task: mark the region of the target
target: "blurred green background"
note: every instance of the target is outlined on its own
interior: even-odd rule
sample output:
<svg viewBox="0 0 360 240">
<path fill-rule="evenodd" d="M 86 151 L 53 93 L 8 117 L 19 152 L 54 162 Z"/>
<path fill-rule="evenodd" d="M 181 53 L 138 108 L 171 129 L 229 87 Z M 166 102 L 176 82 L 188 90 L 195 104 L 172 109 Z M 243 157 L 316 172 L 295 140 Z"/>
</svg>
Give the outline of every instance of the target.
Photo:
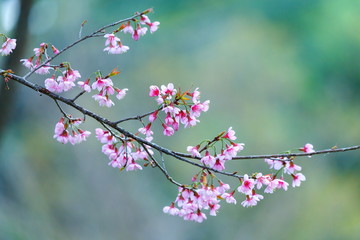
<svg viewBox="0 0 360 240">
<path fill-rule="evenodd" d="M 130 51 L 122 55 L 109 55 L 103 52 L 104 39 L 93 39 L 85 42 L 62 56 L 58 61 L 68 61 L 86 78 L 99 69 L 107 73 L 117 66 L 123 72 L 113 79 L 116 86 L 130 88 L 127 97 L 111 109 L 102 109 L 98 112 L 113 120 L 146 112 L 154 108 L 155 104 L 146 97 L 149 85 L 173 83 L 183 89 L 199 87 L 204 100 L 211 100 L 210 110 L 201 116 L 201 125 L 178 132 L 171 139 L 156 134 L 155 142 L 178 151 L 185 151 L 186 147 L 212 137 L 231 126 L 237 133 L 238 141 L 247 144 L 243 154 L 276 153 L 301 146 L 310 141 L 318 150 L 336 146 L 342 147 L 360 144 L 360 30 L 360 2 L 355 0 L 249 1 L 227 0 L 172 1 L 160 0 L 125 1 L 93 0 L 76 1 L 64 0 L 39 0 L 33 2 L 28 23 L 29 33 L 18 38 L 18 45 L 28 39 L 27 50 L 21 58 L 32 56 L 32 49 L 42 42 L 52 43 L 60 49 L 77 39 L 81 22 L 88 19 L 83 34 L 153 6 L 155 11 L 149 18 L 161 22 L 160 29 L 152 35 L 148 34 L 135 43 L 129 36 L 120 36 L 125 45 L 130 46 Z M 169 183 L 157 169 L 146 168 L 141 172 L 120 172 L 107 166 L 108 159 L 101 152 L 101 146 L 93 136 L 86 142 L 76 146 L 61 145 L 52 138 L 54 126 L 61 116 L 53 101 L 22 86 L 12 83 L 10 91 L 14 90 L 15 98 L 10 102 L 0 102 L 2 106 L 11 105 L 10 121 L 6 122 L 0 136 L 0 239 L 164 239 L 168 240 L 219 239 L 360 239 L 360 151 L 297 159 L 307 180 L 300 188 L 268 195 L 254 208 L 247 209 L 240 206 L 243 196 L 238 195 L 238 205 L 223 204 L 217 217 L 208 216 L 208 220 L 201 224 L 186 221 L 162 213 L 162 208 L 176 198 L 177 188 Z M 177 181 L 187 183 L 198 170 L 166 158 L 167 168 Z M 16 17 L 16 12 L 9 7 L 14 0 L 1 0 L 0 31 L 12 36 L 11 17 Z M 261 170 L 267 172 L 267 165 L 261 160 L 231 162 L 227 165 L 243 174 Z M 89 95 L 81 98 L 80 103 L 95 112 L 98 108 Z M 89 118 L 85 125 L 90 130 L 99 126 Z M 138 122 L 124 125 L 133 131 L 140 127 Z M 31 81 L 43 84 L 44 77 L 32 76 Z M 81 117 L 75 110 L 67 109 L 73 115 Z M 3 68 L 4 56 L 0 61 Z M 22 67 L 20 73 L 26 73 Z"/>
</svg>

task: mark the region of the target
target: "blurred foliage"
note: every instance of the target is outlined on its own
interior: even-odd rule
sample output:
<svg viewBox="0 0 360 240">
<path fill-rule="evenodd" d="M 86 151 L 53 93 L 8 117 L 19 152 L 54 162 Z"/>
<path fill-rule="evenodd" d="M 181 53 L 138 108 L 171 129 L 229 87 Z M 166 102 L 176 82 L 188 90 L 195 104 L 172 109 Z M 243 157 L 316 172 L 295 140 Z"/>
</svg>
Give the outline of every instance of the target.
<svg viewBox="0 0 360 240">
<path fill-rule="evenodd" d="M 211 100 L 210 111 L 201 117 L 201 124 L 191 129 L 186 129 L 169 138 L 156 135 L 156 142 L 178 151 L 184 151 L 188 145 L 194 145 L 206 138 L 211 138 L 231 125 L 236 130 L 239 142 L 247 143 L 243 154 L 276 153 L 312 142 L 317 149 L 360 144 L 360 94 L 360 34 L 358 30 L 360 2 L 349 0 L 288 1 L 282 0 L 241 1 L 231 0 L 172 1 L 158 0 L 127 1 L 91 0 L 82 1 L 54 0 L 40 0 L 35 3 L 30 23 L 32 31 L 30 47 L 26 56 L 30 56 L 32 48 L 45 41 L 61 48 L 77 39 L 82 20 L 88 20 L 82 34 L 153 6 L 155 11 L 149 18 L 162 22 L 159 31 L 135 42 L 128 36 L 121 36 L 122 41 L 130 47 L 130 52 L 120 56 L 103 54 L 104 39 L 94 39 L 78 46 L 59 59 L 68 61 L 86 78 L 99 68 L 106 74 L 116 67 L 124 71 L 114 81 L 117 86 L 130 88 L 128 95 L 111 110 L 101 108 L 100 113 L 111 119 L 118 119 L 149 111 L 156 105 L 146 97 L 149 85 L 172 82 L 183 89 L 199 87 L 203 98 Z M 162 213 L 162 208 L 175 199 L 177 189 L 165 180 L 159 171 L 149 168 L 139 173 L 121 173 L 107 166 L 107 158 L 100 153 L 100 146 L 94 138 L 76 147 L 59 144 L 52 139 L 53 128 L 61 115 L 52 102 L 22 87 L 18 94 L 14 107 L 17 116 L 9 124 L 1 139 L 0 164 L 0 239 L 218 239 L 360 239 L 359 152 L 354 152 L 305 158 L 297 160 L 308 180 L 301 188 L 269 195 L 254 208 L 245 209 L 239 204 L 243 196 L 238 195 L 238 206 L 223 204 L 217 217 L 211 217 L 203 224 L 190 223 Z M 167 168 L 176 179 L 186 183 L 197 170 L 171 159 L 166 159 Z M 231 162 L 229 168 L 244 173 L 268 169 L 261 160 Z M 79 99 L 85 107 L 94 110 L 99 109 L 88 97 Z M 135 131 L 140 126 L 134 122 L 123 125 Z M 85 126 L 90 129 L 98 125 L 89 118 Z M 33 76 L 32 81 L 42 84 L 43 78 Z M 66 109 L 76 116 L 76 111 Z"/>
</svg>

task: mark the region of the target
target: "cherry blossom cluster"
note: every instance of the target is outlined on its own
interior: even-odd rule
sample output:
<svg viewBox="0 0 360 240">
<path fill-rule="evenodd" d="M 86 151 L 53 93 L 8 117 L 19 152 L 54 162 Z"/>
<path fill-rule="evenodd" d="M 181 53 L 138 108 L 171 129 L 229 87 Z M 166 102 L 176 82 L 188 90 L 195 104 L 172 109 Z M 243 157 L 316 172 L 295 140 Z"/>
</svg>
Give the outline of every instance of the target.
<svg viewBox="0 0 360 240">
<path fill-rule="evenodd" d="M 150 33 L 154 33 L 158 28 L 161 23 L 157 21 L 151 22 L 149 17 L 144 14 L 141 15 L 139 20 L 137 19 L 133 19 L 125 24 L 121 25 L 118 29 L 111 33 L 103 35 L 106 38 L 104 51 L 106 51 L 110 54 L 121 54 L 127 52 L 129 49 L 129 47 L 122 44 L 121 39 L 114 34 L 120 31 L 126 34 L 127 33 L 131 34 L 133 39 L 136 41 L 139 40 L 140 36 L 144 36 L 147 32 L 149 26 Z"/>
<path fill-rule="evenodd" d="M 219 203 L 222 199 L 226 199 L 226 202 L 236 204 L 236 199 L 232 195 L 234 194 L 225 192 L 230 189 L 229 185 L 219 181 L 219 186 L 215 187 L 213 185 L 209 185 L 205 183 L 200 184 L 199 188 L 195 189 L 191 189 L 183 187 L 178 188 L 179 192 L 174 202 L 170 206 L 166 206 L 163 208 L 163 212 L 172 215 L 181 217 L 185 220 L 195 221 L 200 223 L 204 221 L 207 217 L 204 211 L 209 211 L 209 215 L 216 216 L 219 209 L 221 207 Z"/>
<path fill-rule="evenodd" d="M 12 53 L 12 52 L 16 47 L 16 39 L 13 39 L 9 38 L 2 34 L 0 34 L 0 36 L 3 36 L 5 40 L 2 45 L 0 49 L 0 52 L 2 56 L 6 56 Z"/>
<path fill-rule="evenodd" d="M 103 144 L 102 148 L 102 152 L 108 157 L 110 161 L 108 165 L 114 167 L 112 168 L 126 169 L 126 171 L 142 170 L 141 165 L 137 162 L 141 161 L 145 161 L 145 166 L 147 166 L 149 162 L 148 156 L 153 154 L 153 151 L 147 146 L 145 150 L 143 146 L 136 147 L 132 140 L 127 139 L 123 136 L 118 137 L 114 136 L 112 132 L 97 128 L 96 130 L 95 128 L 96 138 Z"/>
<path fill-rule="evenodd" d="M 199 144 L 195 146 L 187 146 L 187 150 L 191 155 L 193 157 L 197 157 L 201 159 L 201 161 L 204 165 L 219 171 L 223 171 L 225 168 L 225 162 L 230 160 L 237 155 L 240 151 L 244 149 L 244 143 L 235 143 L 234 140 L 238 139 L 235 135 L 235 131 L 230 127 L 227 132 L 223 132 L 216 137 L 211 142 L 209 140 L 202 142 L 206 144 L 201 150 L 200 148 L 202 144 Z M 214 145 L 221 141 L 223 147 L 220 153 L 216 153 L 216 150 L 211 156 L 209 149 L 216 149 Z M 205 155 L 202 155 L 201 152 L 205 152 Z"/>
<path fill-rule="evenodd" d="M 91 133 L 88 131 L 81 130 L 81 129 L 77 127 L 83 122 L 83 120 L 78 118 L 74 119 L 68 117 L 64 118 L 63 116 L 55 126 L 54 134 L 54 138 L 58 141 L 64 144 L 68 143 L 68 142 L 74 145 L 86 140 Z"/>
<path fill-rule="evenodd" d="M 110 74 L 104 77 L 101 76 L 101 74 L 98 74 L 95 81 L 91 86 L 91 88 L 90 89 L 89 83 L 89 79 L 84 82 L 78 82 L 79 86 L 85 90 L 83 91 L 90 92 L 92 88 L 94 90 L 98 90 L 98 93 L 92 96 L 93 99 L 98 102 L 100 106 L 103 106 L 110 107 L 114 105 L 114 102 L 108 97 L 115 94 L 116 92 L 116 98 L 120 100 L 124 98 L 128 90 L 127 88 L 121 89 L 117 88 L 113 86 L 113 81 L 109 78 L 118 74 L 119 72 L 114 69 Z"/>
<path fill-rule="evenodd" d="M 279 159 L 265 159 L 265 162 L 269 164 L 270 168 L 277 172 L 269 174 L 255 173 L 250 176 L 247 174 L 239 178 L 240 182 L 239 186 L 231 192 L 226 192 L 231 189 L 230 185 L 219 180 L 219 186 L 209 185 L 206 183 L 212 181 L 215 176 L 210 169 L 206 170 L 209 174 L 205 173 L 205 167 L 202 171 L 199 183 L 196 183 L 188 187 L 184 186 L 179 188 L 179 192 L 174 202 L 163 208 L 164 213 L 181 217 L 186 220 L 201 222 L 207 218 L 204 211 L 208 209 L 211 216 L 215 216 L 220 207 L 220 202 L 223 198 L 228 203 L 236 204 L 237 202 L 234 196 L 236 191 L 245 195 L 245 199 L 240 203 L 244 207 L 251 207 L 256 206 L 258 202 L 265 197 L 257 192 L 264 187 L 264 193 L 273 193 L 278 189 L 288 190 L 289 184 L 283 179 L 283 174 L 288 174 L 292 176 L 292 187 L 299 187 L 302 181 L 306 180 L 305 176 L 301 173 L 301 167 L 295 164 L 292 159 L 285 158 Z M 233 145 L 233 142 L 229 139 L 236 140 L 235 133 L 230 127 L 229 130 L 220 134 L 212 141 L 208 141 L 207 145 L 201 150 L 204 150 L 222 139 L 228 139 Z M 194 147 L 188 146 L 188 152 L 194 157 L 200 158 L 200 160 L 205 166 L 209 166 L 203 158 L 210 159 L 209 154 L 205 154 L 205 157 L 202 157 L 199 151 L 200 145 Z M 306 149 L 307 153 L 314 151 L 312 144 L 306 144 L 301 150 Z M 193 183 L 198 180 L 198 174 L 192 178 Z M 215 168 L 215 163 L 211 168 L 221 171 L 225 168 L 223 164 L 221 170 Z M 228 161 L 237 155 L 230 154 Z M 211 156 L 212 161 L 218 157 Z M 228 145 L 222 153 L 229 149 Z M 210 175 L 210 180 L 206 177 Z M 282 175 L 278 177 L 281 171 Z"/>
<path fill-rule="evenodd" d="M 61 72 L 61 75 L 57 76 L 53 75 L 45 80 L 45 85 L 46 89 L 50 91 L 55 93 L 59 93 L 68 91 L 74 87 L 76 86 L 75 81 L 80 78 L 81 78 L 79 71 L 72 69 L 69 64 L 61 64 L 62 67 L 66 66 L 66 70 Z"/>
<path fill-rule="evenodd" d="M 149 116 L 149 123 L 145 126 L 139 129 L 138 131 L 146 136 L 146 140 L 150 141 L 154 138 L 152 136 L 153 132 L 151 129 L 152 123 L 158 118 L 159 112 L 163 112 L 166 116 L 164 120 L 160 119 L 162 123 L 163 131 L 164 136 L 170 136 L 174 134 L 174 132 L 179 130 L 180 124 L 183 124 L 185 128 L 189 127 L 194 126 L 199 122 L 198 117 L 200 117 L 201 113 L 208 111 L 210 102 L 211 101 L 207 100 L 201 103 L 200 100 L 200 93 L 197 88 L 192 92 L 188 91 L 182 92 L 179 90 L 175 89 L 173 84 L 169 83 L 168 85 L 163 85 L 159 88 L 160 87 L 154 85 L 150 86 L 149 96 L 156 98 L 159 107 L 156 111 L 152 112 Z"/>
<path fill-rule="evenodd" d="M 31 70 L 37 69 L 35 73 L 44 75 L 50 73 L 50 70 L 54 70 L 54 74 L 50 77 L 44 80 L 45 85 L 46 89 L 52 92 L 56 93 L 60 93 L 65 92 L 70 90 L 77 85 L 75 83 L 81 76 L 78 70 L 72 69 L 69 63 L 65 62 L 60 64 L 56 66 L 49 63 L 44 65 L 39 68 L 38 67 L 44 63 L 44 61 L 50 60 L 48 55 L 47 50 L 50 44 L 45 43 L 41 43 L 39 48 L 33 48 L 34 55 L 27 59 L 23 59 L 19 60 L 23 63 L 23 65 Z M 59 50 L 55 46 L 51 45 L 52 50 L 55 55 L 59 53 Z"/>
<path fill-rule="evenodd" d="M 47 53 L 47 50 L 49 46 L 49 44 L 45 43 L 41 43 L 39 48 L 35 48 L 33 49 L 34 53 L 34 55 L 27 59 L 22 59 L 20 60 L 24 66 L 30 69 L 31 70 L 33 70 L 39 67 L 45 61 L 49 59 L 49 57 Z M 52 66 L 48 63 L 36 70 L 35 73 L 43 75 L 48 74 L 49 74 L 51 69 L 55 69 L 57 67 Z M 59 53 L 59 51 L 55 46 L 51 45 L 52 50 L 55 55 Z"/>
</svg>

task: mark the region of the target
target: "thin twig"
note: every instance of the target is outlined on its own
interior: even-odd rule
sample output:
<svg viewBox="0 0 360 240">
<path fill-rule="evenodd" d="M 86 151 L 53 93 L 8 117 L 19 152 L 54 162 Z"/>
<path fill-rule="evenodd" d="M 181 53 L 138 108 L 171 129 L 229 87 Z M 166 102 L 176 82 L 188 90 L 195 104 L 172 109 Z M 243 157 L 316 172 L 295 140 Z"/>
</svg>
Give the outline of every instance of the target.
<svg viewBox="0 0 360 240">
<path fill-rule="evenodd" d="M 70 100 L 73 102 L 75 102 L 79 97 L 83 95 L 86 91 L 83 91 L 81 92 L 72 99 Z"/>
<path fill-rule="evenodd" d="M 41 64 L 25 75 L 23 78 L 26 79 L 29 77 L 36 71 L 50 62 L 56 58 L 64 52 L 81 42 L 89 38 L 101 36 L 103 36 L 98 34 L 100 33 L 106 29 L 117 25 L 122 23 L 130 21 L 144 14 L 145 11 L 142 11 L 144 12 L 134 14 L 133 16 L 104 26 L 100 28 L 92 33 L 81 38 L 71 44 L 67 46 L 63 49 L 59 51 L 59 53 L 49 58 Z"/>
<path fill-rule="evenodd" d="M 65 113 L 61 107 L 56 99 L 54 99 L 55 102 L 57 106 L 61 112 L 64 116 L 64 117 L 68 118 L 68 114 Z"/>
<path fill-rule="evenodd" d="M 126 121 L 133 120 L 138 120 L 150 115 L 157 111 L 159 111 L 159 109 L 152 111 L 145 114 L 131 117 L 119 120 L 113 123 L 117 124 L 116 125 Z"/>
<path fill-rule="evenodd" d="M 166 177 L 170 182 L 178 186 L 179 187 L 183 187 L 184 185 L 179 183 L 172 178 L 167 172 L 165 168 L 161 167 L 159 163 L 156 160 L 150 153 L 147 148 L 144 144 L 140 143 L 141 145 L 147 153 L 148 155 L 154 163 L 161 171 Z"/>
<path fill-rule="evenodd" d="M 334 148 L 316 151 L 311 153 L 296 153 L 280 154 L 260 155 L 256 155 L 240 156 L 234 157 L 233 160 L 245 160 L 254 159 L 273 158 L 286 158 L 295 157 L 310 156 L 324 154 L 330 153 L 343 152 L 356 150 L 360 149 L 360 145 L 355 145 L 355 146 L 340 148 Z"/>
</svg>

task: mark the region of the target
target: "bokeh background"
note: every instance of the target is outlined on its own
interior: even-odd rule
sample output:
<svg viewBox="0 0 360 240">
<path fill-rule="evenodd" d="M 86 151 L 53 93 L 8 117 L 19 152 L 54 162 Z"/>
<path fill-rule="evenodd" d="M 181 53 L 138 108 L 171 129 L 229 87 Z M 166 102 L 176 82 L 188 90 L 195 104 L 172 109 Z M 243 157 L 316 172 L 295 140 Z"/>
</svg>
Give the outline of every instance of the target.
<svg viewBox="0 0 360 240">
<path fill-rule="evenodd" d="M 111 119 L 118 119 L 150 111 L 156 104 L 147 98 L 148 85 L 173 83 L 183 89 L 199 87 L 203 98 L 211 100 L 210 111 L 201 116 L 201 125 L 180 132 L 169 138 L 157 134 L 155 142 L 184 153 L 186 147 L 212 137 L 231 126 L 237 131 L 238 141 L 247 144 L 243 154 L 277 153 L 302 146 L 309 141 L 319 150 L 335 146 L 342 147 L 360 144 L 360 30 L 360 2 L 355 0 L 247 1 L 230 0 L 134 1 L 88 0 L 81 1 L 59 0 L 24 0 L 31 5 L 28 19 L 20 25 L 13 21 L 18 17 L 20 2 L 16 0 L 1 0 L 0 31 L 10 36 L 22 26 L 17 45 L 26 48 L 17 59 L 31 57 L 33 48 L 44 42 L 52 43 L 60 49 L 77 39 L 81 22 L 89 20 L 82 32 L 86 34 L 102 26 L 151 7 L 156 11 L 148 17 L 161 22 L 161 28 L 153 35 L 148 34 L 135 43 L 129 36 L 121 36 L 122 41 L 131 48 L 127 54 L 113 56 L 103 52 L 104 39 L 92 39 L 74 48 L 58 60 L 67 61 L 86 78 L 97 70 L 107 73 L 117 66 L 123 72 L 114 79 L 116 86 L 130 88 L 127 97 L 111 109 L 99 109 L 89 96 L 80 98 L 81 104 Z M 54 126 L 61 116 L 53 101 L 17 84 L 10 83 L 10 90 L 0 92 L 11 96 L 0 103 L 1 112 L 0 153 L 0 239 L 164 239 L 168 240 L 203 239 L 360 239 L 360 155 L 359 151 L 297 159 L 308 179 L 300 188 L 268 194 L 256 207 L 247 209 L 240 206 L 243 196 L 238 195 L 238 205 L 223 204 L 217 217 L 208 216 L 208 220 L 201 224 L 184 221 L 180 218 L 163 214 L 161 209 L 175 199 L 178 190 L 156 169 L 146 168 L 141 172 L 120 172 L 107 166 L 108 159 L 101 153 L 101 145 L 92 137 L 86 142 L 76 146 L 58 144 L 52 137 Z M 168 171 L 179 181 L 185 183 L 198 170 L 166 158 Z M 241 174 L 267 170 L 266 164 L 261 160 L 231 162 L 229 168 L 238 170 Z M 89 118 L 85 125 L 90 130 L 99 126 Z M 123 125 L 131 130 L 139 129 L 139 124 L 134 122 Z M 44 77 L 32 76 L 31 81 L 43 84 Z M 11 64 L 11 68 L 22 74 L 27 70 Z M 10 68 L 4 57 L 0 59 L 1 68 Z M 76 116 L 76 111 L 65 109 Z"/>
</svg>

